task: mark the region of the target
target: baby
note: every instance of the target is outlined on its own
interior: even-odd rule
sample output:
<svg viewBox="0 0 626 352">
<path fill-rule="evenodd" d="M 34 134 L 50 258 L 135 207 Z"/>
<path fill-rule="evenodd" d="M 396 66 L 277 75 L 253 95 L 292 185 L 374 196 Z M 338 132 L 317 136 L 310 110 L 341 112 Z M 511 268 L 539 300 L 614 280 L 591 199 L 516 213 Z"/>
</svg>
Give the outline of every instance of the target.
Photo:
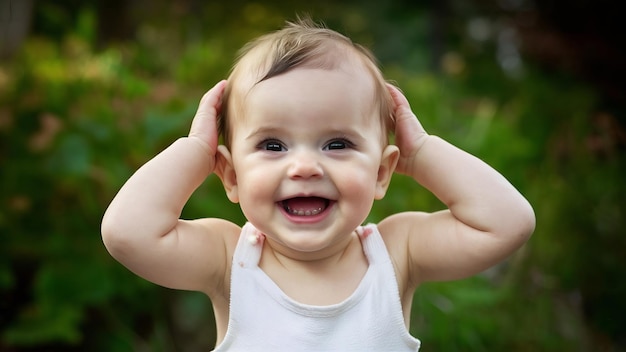
<svg viewBox="0 0 626 352">
<path fill-rule="evenodd" d="M 203 96 L 187 137 L 179 139 L 139 169 L 120 190 L 105 213 L 102 224 L 103 240 L 111 255 L 139 276 L 165 287 L 206 292 L 213 304 L 217 328 L 216 351 L 418 351 L 421 342 L 408 333 L 413 294 L 421 282 L 458 279 L 474 275 L 500 262 L 526 242 L 536 225 L 533 210 L 524 197 L 500 174 L 479 159 L 424 131 L 400 90 L 386 83 L 370 53 L 339 33 L 303 20 L 261 37 L 245 46 L 227 81 L 219 82 Z M 377 224 L 362 225 L 376 200 L 384 197 L 394 172 L 408 175 L 439 198 L 448 209 L 433 213 L 409 211 L 388 216 Z M 179 219 L 183 206 L 197 187 L 213 172 L 219 176 L 230 201 L 239 203 L 248 222 L 243 227 L 220 218 Z M 395 144 L 389 144 L 389 133 L 395 133 Z M 225 145 L 218 145 L 220 132 Z"/>
</svg>

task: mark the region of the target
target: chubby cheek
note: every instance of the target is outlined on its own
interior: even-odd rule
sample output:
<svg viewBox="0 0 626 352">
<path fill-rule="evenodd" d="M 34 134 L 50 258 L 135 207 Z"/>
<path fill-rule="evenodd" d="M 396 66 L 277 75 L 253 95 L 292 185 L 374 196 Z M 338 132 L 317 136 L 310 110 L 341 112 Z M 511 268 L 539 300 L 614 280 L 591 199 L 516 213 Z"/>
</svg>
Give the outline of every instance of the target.
<svg viewBox="0 0 626 352">
<path fill-rule="evenodd" d="M 274 192 L 276 187 L 269 178 L 267 174 L 246 172 L 240 178 L 238 175 L 239 203 L 244 214 L 251 222 L 255 218 L 267 216 L 268 206 L 274 207 Z"/>
<path fill-rule="evenodd" d="M 351 207 L 364 218 L 366 217 L 371 209 L 374 200 L 376 185 L 376 179 L 368 174 L 364 173 L 359 175 L 352 175 L 349 177 L 342 178 L 341 184 L 337 184 L 339 190 L 344 201 L 349 202 Z"/>
</svg>

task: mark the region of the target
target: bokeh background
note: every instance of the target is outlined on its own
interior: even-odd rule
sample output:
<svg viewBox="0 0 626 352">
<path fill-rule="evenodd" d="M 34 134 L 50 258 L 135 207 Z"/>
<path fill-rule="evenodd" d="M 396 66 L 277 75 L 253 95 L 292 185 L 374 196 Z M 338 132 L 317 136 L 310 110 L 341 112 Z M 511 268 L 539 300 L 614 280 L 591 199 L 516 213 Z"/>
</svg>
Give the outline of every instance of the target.
<svg viewBox="0 0 626 352">
<path fill-rule="evenodd" d="M 87 0 L 0 0 L 0 351 L 208 351 L 214 344 L 215 334 L 210 302 L 202 294 L 163 289 L 136 277 L 111 258 L 100 241 L 99 225 L 103 212 L 118 189 L 134 170 L 177 138 L 185 135 L 202 93 L 227 74 L 239 48 L 250 39 L 282 26 L 285 20 L 305 13 L 374 50 L 386 77 L 400 84 L 429 133 L 440 135 L 492 164 L 526 195 L 537 212 L 537 230 L 528 244 L 503 264 L 465 281 L 425 284 L 416 292 L 411 332 L 422 340 L 425 351 L 626 351 L 626 183 L 623 175 L 626 170 L 626 53 L 618 1 L 568 0 L 315 1 Z M 370 221 L 406 209 L 439 210 L 443 205 L 419 185 L 397 175 L 387 197 L 375 205 Z M 184 217 L 220 216 L 244 223 L 238 207 L 228 202 L 218 180 L 211 176 L 186 205 Z"/>
</svg>

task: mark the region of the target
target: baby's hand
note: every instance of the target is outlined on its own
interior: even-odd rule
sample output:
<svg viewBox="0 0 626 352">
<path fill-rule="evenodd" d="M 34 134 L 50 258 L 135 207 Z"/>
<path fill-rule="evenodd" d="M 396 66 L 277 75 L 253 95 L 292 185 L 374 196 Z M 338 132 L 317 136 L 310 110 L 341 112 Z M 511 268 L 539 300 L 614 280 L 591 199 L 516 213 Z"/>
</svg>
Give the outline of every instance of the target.
<svg viewBox="0 0 626 352">
<path fill-rule="evenodd" d="M 400 155 L 396 169 L 396 172 L 412 176 L 414 176 L 413 166 L 416 164 L 413 161 L 419 150 L 426 140 L 428 135 L 411 109 L 408 101 L 401 91 L 396 87 L 390 84 L 386 84 L 390 92 L 394 104 L 393 111 L 395 119 L 395 143 L 398 147 L 400 151 Z"/>
<path fill-rule="evenodd" d="M 206 148 L 208 153 L 213 156 L 216 154 L 218 142 L 217 117 L 221 109 L 221 100 L 224 89 L 227 83 L 227 80 L 222 80 L 207 92 L 202 98 L 195 116 L 192 122 L 189 134 L 189 138 L 195 138 Z"/>
</svg>

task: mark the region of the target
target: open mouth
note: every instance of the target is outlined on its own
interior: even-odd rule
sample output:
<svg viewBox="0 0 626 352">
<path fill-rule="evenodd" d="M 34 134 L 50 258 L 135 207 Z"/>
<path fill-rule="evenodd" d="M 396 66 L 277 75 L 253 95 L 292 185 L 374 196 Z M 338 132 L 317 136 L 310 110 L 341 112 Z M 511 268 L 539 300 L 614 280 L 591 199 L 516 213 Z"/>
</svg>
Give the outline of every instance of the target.
<svg viewBox="0 0 626 352">
<path fill-rule="evenodd" d="M 280 203 L 283 208 L 288 214 L 298 216 L 313 216 L 321 213 L 329 207 L 330 200 L 324 198 L 318 197 L 296 197 L 284 200 Z"/>
</svg>

